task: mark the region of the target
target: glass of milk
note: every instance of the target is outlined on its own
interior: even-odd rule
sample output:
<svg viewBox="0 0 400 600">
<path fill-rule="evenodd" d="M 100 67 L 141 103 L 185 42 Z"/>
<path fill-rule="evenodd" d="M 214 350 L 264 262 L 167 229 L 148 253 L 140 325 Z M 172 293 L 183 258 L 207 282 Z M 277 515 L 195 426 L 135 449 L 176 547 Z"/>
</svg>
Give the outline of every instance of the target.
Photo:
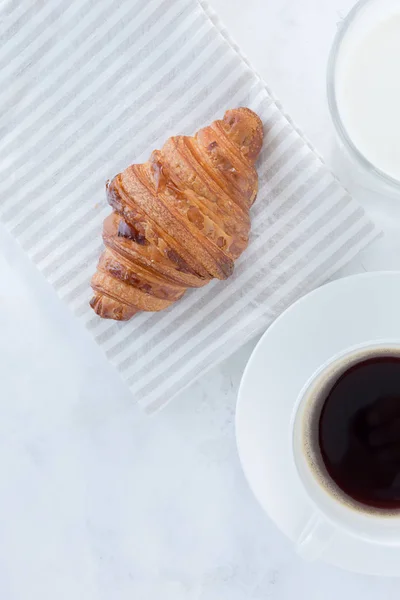
<svg viewBox="0 0 400 600">
<path fill-rule="evenodd" d="M 384 194 L 400 198 L 400 0 L 360 0 L 341 24 L 331 53 L 328 70 L 328 97 L 331 114 L 338 135 L 340 150 L 336 157 L 340 156 L 339 172 L 351 189 L 352 178 L 365 188 Z"/>
</svg>

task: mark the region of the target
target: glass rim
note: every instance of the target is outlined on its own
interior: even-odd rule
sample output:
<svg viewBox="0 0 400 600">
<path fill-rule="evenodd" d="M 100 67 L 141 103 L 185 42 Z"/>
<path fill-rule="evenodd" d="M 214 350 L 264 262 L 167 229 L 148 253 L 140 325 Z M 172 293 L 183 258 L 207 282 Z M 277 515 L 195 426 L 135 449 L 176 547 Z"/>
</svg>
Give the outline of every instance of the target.
<svg viewBox="0 0 400 600">
<path fill-rule="evenodd" d="M 400 180 L 394 178 L 376 166 L 370 161 L 366 157 L 357 147 L 352 140 L 343 122 L 338 106 L 335 79 L 338 59 L 342 45 L 353 24 L 365 8 L 378 0 L 359 0 L 340 24 L 333 43 L 328 60 L 327 77 L 327 89 L 328 103 L 331 116 L 336 131 L 344 145 L 350 153 L 363 168 L 377 177 L 383 183 L 400 192 Z"/>
</svg>

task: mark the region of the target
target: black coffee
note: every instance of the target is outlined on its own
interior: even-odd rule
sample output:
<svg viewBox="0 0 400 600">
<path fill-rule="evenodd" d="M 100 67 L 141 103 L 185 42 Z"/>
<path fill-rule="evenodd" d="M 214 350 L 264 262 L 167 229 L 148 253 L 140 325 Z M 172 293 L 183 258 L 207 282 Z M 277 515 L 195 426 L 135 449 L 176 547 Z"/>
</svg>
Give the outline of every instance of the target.
<svg viewBox="0 0 400 600">
<path fill-rule="evenodd" d="M 319 420 L 319 443 L 322 457 L 329 475 L 346 494 L 357 501 L 369 506 L 388 509 L 400 509 L 400 357 L 381 356 L 362 361 L 348 369 L 336 382 L 326 398 Z"/>
</svg>

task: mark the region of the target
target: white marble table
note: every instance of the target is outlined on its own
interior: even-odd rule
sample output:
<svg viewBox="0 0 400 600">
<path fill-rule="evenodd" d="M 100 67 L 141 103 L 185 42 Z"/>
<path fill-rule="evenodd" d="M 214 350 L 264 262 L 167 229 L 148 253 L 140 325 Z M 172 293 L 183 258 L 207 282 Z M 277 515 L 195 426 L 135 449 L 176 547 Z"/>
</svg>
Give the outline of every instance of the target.
<svg viewBox="0 0 400 600">
<path fill-rule="evenodd" d="M 162 413 L 149 419 L 133 406 L 129 395 L 86 334 L 80 330 L 32 268 L 15 243 L 1 229 L 0 252 L 1 411 L 0 430 L 0 598 L 6 600 L 291 600 L 298 597 L 312 600 L 398 598 L 400 582 L 348 574 L 325 565 L 303 563 L 257 505 L 244 480 L 236 455 L 233 424 L 237 386 L 253 344 L 249 345 L 167 407 Z M 244 51 L 321 153 L 329 160 L 332 131 L 325 102 L 324 89 L 326 59 L 338 19 L 353 4 L 350 0 L 214 0 L 210 1 Z M 388 234 L 346 270 L 400 268 L 397 229 L 390 212 L 363 198 Z"/>
</svg>

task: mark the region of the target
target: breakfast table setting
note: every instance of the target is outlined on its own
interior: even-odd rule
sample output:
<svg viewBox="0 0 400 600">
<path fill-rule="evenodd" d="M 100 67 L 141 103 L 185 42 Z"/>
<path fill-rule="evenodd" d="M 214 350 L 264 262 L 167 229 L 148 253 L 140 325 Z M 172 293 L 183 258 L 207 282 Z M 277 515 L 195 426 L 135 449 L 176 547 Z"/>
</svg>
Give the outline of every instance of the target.
<svg viewBox="0 0 400 600">
<path fill-rule="evenodd" d="M 397 358 L 400 323 L 396 317 L 400 298 L 400 173 L 390 137 L 380 139 L 380 130 L 391 131 L 393 102 L 378 117 L 371 142 L 362 127 L 368 111 L 378 111 L 379 94 L 359 98 L 373 71 L 397 95 L 395 60 L 385 72 L 357 55 L 351 42 L 384 5 L 397 13 L 384 36 L 396 50 L 400 4 L 394 0 L 364 0 L 354 9 L 355 0 L 206 0 L 94 1 L 4 0 L 0 5 L 1 32 L 0 195 L 0 350 L 2 383 L 0 531 L 0 596 L 6 600 L 123 600 L 134 597 L 143 600 L 291 600 L 301 595 L 311 599 L 399 597 L 400 559 L 397 512 L 381 514 L 382 505 L 350 505 L 316 484 L 303 453 L 304 415 L 318 403 L 328 371 L 350 373 L 355 356 Z M 196 255 L 187 253 L 179 233 L 165 235 L 165 214 L 137 201 L 134 228 L 129 198 L 155 178 L 155 198 L 167 197 L 177 212 L 187 200 L 177 182 L 167 183 L 185 146 L 197 158 L 196 169 L 210 187 L 216 163 L 221 186 L 237 196 L 228 212 L 234 233 L 223 237 L 218 218 L 217 260 L 202 274 L 209 257 L 193 232 L 200 219 L 202 226 L 227 209 L 204 192 L 189 224 Z M 133 274 L 131 244 L 138 244 L 139 269 Z M 159 259 L 162 236 L 174 248 Z M 228 167 L 223 163 L 218 148 L 229 149 Z"/>
</svg>

